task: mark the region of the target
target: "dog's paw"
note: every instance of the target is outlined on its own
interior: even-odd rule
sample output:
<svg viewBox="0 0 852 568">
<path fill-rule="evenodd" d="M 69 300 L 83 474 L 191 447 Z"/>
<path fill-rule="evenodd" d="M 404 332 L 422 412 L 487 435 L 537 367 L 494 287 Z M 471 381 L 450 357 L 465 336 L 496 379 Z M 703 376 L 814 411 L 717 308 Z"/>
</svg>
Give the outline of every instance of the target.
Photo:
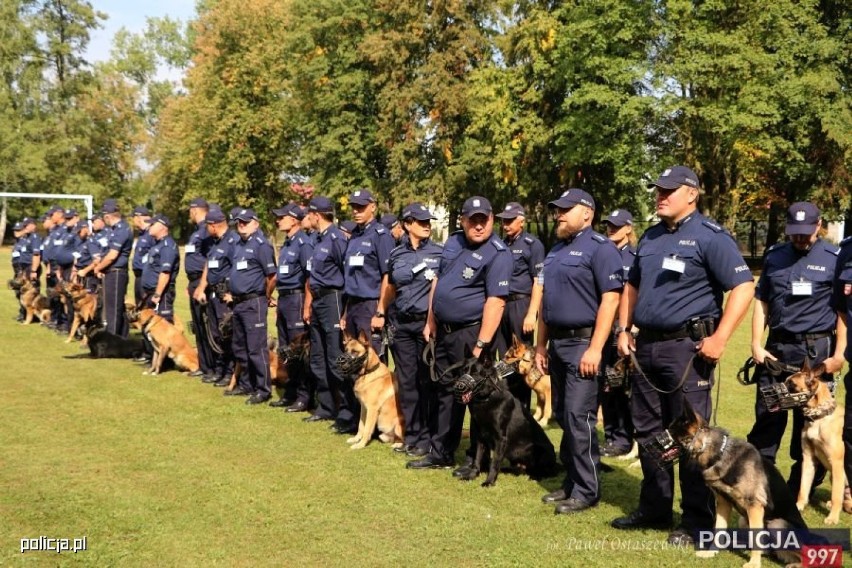
<svg viewBox="0 0 852 568">
<path fill-rule="evenodd" d="M 383 443 L 388 443 L 390 442 L 395 438 L 391 435 L 386 433 L 380 433 L 378 437 L 379 437 L 379 440 Z"/>
<path fill-rule="evenodd" d="M 711 558 L 715 557 L 718 553 L 718 551 L 704 550 L 700 550 L 702 551 L 697 551 L 695 555 L 700 558 Z"/>
<path fill-rule="evenodd" d="M 801 512 L 805 510 L 807 503 L 806 501 L 797 501 L 796 504 L 797 509 Z"/>
<path fill-rule="evenodd" d="M 824 520 L 824 524 L 829 525 L 834 525 L 839 523 L 839 510 L 836 514 L 834 513 L 829 514 Z"/>
<path fill-rule="evenodd" d="M 744 564 L 743 563 L 743 568 L 760 568 L 761 566 L 761 561 L 759 557 L 757 560 L 750 561 Z"/>
<path fill-rule="evenodd" d="M 356 443 L 360 441 L 360 437 L 356 435 L 347 439 L 346 442 L 348 444 L 352 444 Z"/>
<path fill-rule="evenodd" d="M 367 445 L 366 442 L 360 441 L 350 446 L 350 449 L 353 450 L 363 449 Z"/>
<path fill-rule="evenodd" d="M 483 487 L 493 487 L 495 484 L 495 482 L 487 480 L 480 485 Z"/>
</svg>

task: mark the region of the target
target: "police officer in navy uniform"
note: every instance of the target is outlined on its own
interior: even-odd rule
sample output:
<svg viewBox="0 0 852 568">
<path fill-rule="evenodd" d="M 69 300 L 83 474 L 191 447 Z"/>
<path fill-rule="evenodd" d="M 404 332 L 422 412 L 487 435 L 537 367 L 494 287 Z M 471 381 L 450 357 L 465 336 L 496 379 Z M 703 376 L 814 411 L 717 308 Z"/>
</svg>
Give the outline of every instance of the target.
<svg viewBox="0 0 852 568">
<path fill-rule="evenodd" d="M 230 275 L 230 295 L 233 305 L 233 324 L 232 347 L 235 358 L 242 368 L 236 387 L 230 391 L 225 391 L 225 395 L 235 396 L 250 395 L 245 404 L 252 405 L 266 403 L 271 397 L 271 384 L 267 330 L 267 311 L 272 302 L 272 293 L 275 288 L 276 265 L 272 246 L 260 232 L 258 218 L 252 209 L 241 209 L 235 216 L 239 238 L 234 242 L 232 252 L 232 269 Z"/>
<path fill-rule="evenodd" d="M 426 343 L 423 333 L 428 313 L 430 290 L 438 272 L 442 247 L 431 241 L 431 221 L 435 218 L 426 206 L 415 202 L 404 208 L 402 216 L 404 229 L 407 235 L 400 245 L 392 250 L 389 259 L 387 284 L 383 287 L 378 309 L 374 321 L 374 328 L 383 325 L 386 317 L 393 336 L 391 347 L 398 384 L 398 400 L 405 424 L 405 434 L 404 445 L 394 450 L 412 457 L 422 457 L 428 454 L 430 446 L 429 417 L 430 370 L 421 357 Z"/>
<path fill-rule="evenodd" d="M 149 229 L 151 222 L 151 215 L 149 210 L 144 206 L 137 206 L 133 209 L 131 218 L 133 225 L 138 232 L 138 236 L 134 245 L 132 257 L 132 268 L 134 276 L 134 301 L 136 305 L 140 305 L 144 298 L 144 292 L 142 284 L 142 274 L 148 258 L 149 249 L 153 246 L 154 240 L 149 233 Z"/>
<path fill-rule="evenodd" d="M 850 318 L 852 318 L 852 237 L 848 237 L 840 242 L 840 250 L 836 264 L 834 275 L 834 287 L 832 299 L 833 306 L 838 315 L 838 344 L 845 344 L 844 357 L 845 361 L 852 361 L 852 327 L 850 327 Z M 852 479 L 852 368 L 850 368 L 844 377 L 845 399 L 844 427 L 842 436 L 845 450 L 844 459 L 844 468 L 847 480 Z M 827 370 L 837 364 L 837 361 L 827 362 Z"/>
<path fill-rule="evenodd" d="M 630 414 L 630 402 L 625 388 L 621 387 L 610 388 L 603 379 L 600 383 L 599 399 L 603 417 L 605 444 L 599 453 L 605 457 L 615 457 L 629 453 L 633 445 L 633 426 Z M 623 268 L 622 278 L 626 283 L 630 268 L 635 261 L 635 236 L 633 230 L 633 215 L 625 209 L 615 209 L 604 222 L 606 234 L 620 252 Z M 618 360 L 617 341 L 616 333 L 613 333 L 604 350 L 604 369 L 614 367 Z"/>
<path fill-rule="evenodd" d="M 359 416 L 353 412 L 358 408 L 351 389 L 342 389 L 343 379 L 335 362 L 342 352 L 342 338 L 340 323 L 343 307 L 344 265 L 347 242 L 341 231 L 334 225 L 334 210 L 331 200 L 323 196 L 318 196 L 311 199 L 308 210 L 308 217 L 317 236 L 312 256 L 307 268 L 309 275 L 306 285 L 306 295 L 303 319 L 309 326 L 311 342 L 310 363 L 311 376 L 316 380 L 317 409 L 314 414 L 305 418 L 306 422 L 333 420 L 332 430 L 342 432 L 349 431 L 356 427 Z"/>
<path fill-rule="evenodd" d="M 272 209 L 278 229 L 286 235 L 284 242 L 279 251 L 276 288 L 278 293 L 276 326 L 278 334 L 278 348 L 285 347 L 299 336 L 309 332 L 303 319 L 305 296 L 305 285 L 308 275 L 307 266 L 313 254 L 313 245 L 301 229 L 301 222 L 304 216 L 302 208 L 292 202 L 280 208 Z M 313 394 L 306 376 L 307 369 L 305 365 L 288 362 L 288 379 L 281 399 L 269 404 L 274 407 L 285 407 L 287 412 L 300 412 L 307 411 Z"/>
<path fill-rule="evenodd" d="M 102 212 L 105 224 L 109 227 L 109 240 L 107 253 L 94 267 L 94 274 L 103 281 L 103 316 L 106 327 L 106 331 L 126 338 L 129 330 L 125 315 L 125 307 L 124 303 L 129 279 L 128 274 L 129 258 L 133 241 L 131 228 L 122 217 L 117 202 L 113 199 L 106 199 L 102 207 Z"/>
<path fill-rule="evenodd" d="M 90 292 L 99 293 L 99 280 L 94 274 L 94 268 L 107 252 L 109 243 L 108 231 L 105 227 L 102 216 L 98 214 L 92 217 L 91 226 L 87 225 L 87 236 L 82 242 L 79 249 L 81 256 L 76 263 L 77 277 Z M 103 302 L 99 297 L 96 319 L 100 319 L 99 313 Z M 89 262 L 81 262 L 81 258 L 89 259 Z"/>
<path fill-rule="evenodd" d="M 53 206 L 47 211 L 47 217 L 42 224 L 48 233 L 43 243 L 43 250 L 42 261 L 47 265 L 46 286 L 48 290 L 54 289 L 56 285 L 61 279 L 61 271 L 57 262 L 57 255 L 59 248 L 63 246 L 67 231 L 64 225 L 64 211 L 61 207 Z M 63 313 L 61 300 L 58 295 L 51 295 L 49 301 L 51 312 L 51 320 L 47 323 L 48 327 L 55 329 L 61 322 Z"/>
<path fill-rule="evenodd" d="M 40 279 L 41 271 L 42 240 L 37 231 L 35 220 L 29 217 L 25 217 L 22 221 L 25 243 L 23 243 L 20 250 L 21 254 L 21 263 L 25 268 L 25 276 L 29 279 L 33 281 L 38 285 Z"/>
<path fill-rule="evenodd" d="M 512 268 L 512 256 L 505 244 L 493 233 L 494 218 L 490 202 L 484 197 L 476 196 L 465 200 L 462 209 L 461 224 L 463 230 L 453 233 L 444 245 L 437 277 L 433 278 L 429 313 L 424 331 L 424 339 L 435 338 L 435 374 L 440 377 L 448 367 L 464 360 L 467 346 L 477 358 L 484 350 L 490 354 L 493 339 L 499 327 L 508 294 Z M 407 464 L 410 469 L 440 468 L 451 467 L 454 463 L 454 455 L 460 441 L 466 407 L 454 400 L 452 385 L 433 383 L 430 404 L 430 450 L 428 455 Z M 454 471 L 454 475 L 463 479 L 472 478 L 477 432 L 476 424 L 471 422 L 471 444 L 465 463 Z"/>
<path fill-rule="evenodd" d="M 764 260 L 764 267 L 755 292 L 756 301 L 752 321 L 752 355 L 756 363 L 755 380 L 758 388 L 785 381 L 790 372 L 773 377 L 763 365 L 766 359 L 778 360 L 798 369 L 807 361 L 812 368 L 825 361 L 827 370 L 822 380 L 833 382 L 832 373 L 838 371 L 842 363 L 846 337 L 837 336 L 838 327 L 843 325 L 832 304 L 833 281 L 839 248 L 821 240 L 819 233 L 822 226 L 819 209 L 810 202 L 797 202 L 788 207 L 786 231 L 791 240 L 770 247 Z M 762 398 L 758 395 L 755 405 L 755 423 L 747 438 L 773 464 L 787 424 L 788 412 L 769 412 Z M 800 409 L 794 409 L 790 456 L 794 461 L 788 481 L 793 496 L 798 494 L 802 463 L 801 432 L 805 419 Z M 766 326 L 770 329 L 766 346 L 761 345 Z M 817 479 L 822 480 L 826 470 L 818 464 Z"/>
<path fill-rule="evenodd" d="M 214 356 L 211 372 L 203 378 L 203 382 L 221 387 L 228 386 L 234 369 L 234 358 L 230 337 L 224 337 L 219 327 L 220 323 L 231 310 L 225 298 L 230 291 L 228 279 L 232 269 L 233 244 L 240 238 L 230 227 L 226 216 L 219 206 L 212 204 L 206 213 L 205 222 L 210 243 L 207 252 L 207 257 L 198 286 L 193 293 L 193 300 L 199 303 L 206 311 L 205 317 L 208 323 L 209 339 Z"/>
<path fill-rule="evenodd" d="M 26 247 L 27 243 L 26 235 L 21 221 L 14 223 L 13 232 L 15 239 L 11 255 L 11 261 L 13 270 L 14 278 L 18 280 L 23 274 L 25 278 L 29 271 L 29 265 L 22 257 L 21 249 Z M 19 313 L 16 317 L 16 321 L 23 321 L 25 316 L 23 307 L 19 305 Z M 16 288 L 15 293 L 16 299 L 20 300 L 20 290 Z"/>
<path fill-rule="evenodd" d="M 64 220 L 62 230 L 58 232 L 59 244 L 55 248 L 55 256 L 57 268 L 57 277 L 60 282 L 66 282 L 71 281 L 74 268 L 75 256 L 80 240 L 77 234 L 76 227 L 79 217 L 76 209 L 71 208 L 63 211 Z M 70 324 L 74 317 L 72 301 L 63 303 L 57 294 L 58 307 L 54 317 L 57 322 L 57 332 L 68 333 Z"/>
<path fill-rule="evenodd" d="M 402 245 L 402 238 L 406 233 L 402 224 L 397 216 L 389 212 L 388 214 L 382 215 L 380 219 L 381 224 L 385 226 L 388 231 L 395 242 L 396 246 Z"/>
<path fill-rule="evenodd" d="M 85 276 L 80 276 L 80 272 L 91 265 L 93 259 L 89 247 L 90 230 L 88 222 L 82 220 L 78 220 L 74 228 L 78 241 L 77 247 L 73 253 L 74 262 L 71 274 L 71 281 L 76 282 L 88 288 Z"/>
<path fill-rule="evenodd" d="M 195 299 L 195 293 L 200 284 L 210 246 L 210 241 L 205 220 L 209 207 L 208 202 L 203 198 L 198 197 L 191 200 L 189 207 L 189 221 L 195 225 L 195 229 L 191 234 L 184 248 L 184 264 L 188 281 L 187 290 L 190 301 L 190 310 L 199 358 L 199 369 L 189 376 L 205 376 L 212 379 L 215 360 L 215 354 L 210 343 L 209 336 L 211 332 L 206 315 L 206 306 Z"/>
<path fill-rule="evenodd" d="M 500 327 L 495 337 L 495 346 L 500 356 L 504 355 L 508 347 L 512 345 L 514 336 L 532 347 L 541 297 L 541 287 L 533 285 L 544 263 L 545 249 L 540 240 L 525 230 L 526 213 L 524 208 L 520 203 L 510 202 L 495 217 L 502 219 L 504 241 L 513 255 L 513 269 L 509 293 Z M 506 378 L 511 392 L 527 409 L 530 405 L 531 391 L 520 374 L 514 373 Z"/>
<path fill-rule="evenodd" d="M 147 306 L 155 308 L 158 314 L 169 322 L 174 323 L 174 303 L 176 296 L 175 282 L 179 272 L 180 262 L 179 252 L 176 243 L 169 233 L 171 222 L 169 218 L 161 214 L 151 217 L 147 232 L 153 242 L 152 246 L 146 251 L 147 258 L 141 275 L 143 300 Z"/>
<path fill-rule="evenodd" d="M 629 273 L 619 311 L 618 345 L 621 356 L 634 352 L 639 365 L 632 375 L 631 409 L 637 438 L 641 442 L 662 431 L 682 412 L 683 400 L 688 400 L 694 410 L 709 421 L 711 411 L 711 391 L 715 367 L 735 329 L 746 313 L 754 290 L 753 278 L 731 235 L 697 210 L 700 191 L 697 175 L 688 167 L 676 166 L 664 171 L 652 186 L 656 191 L 656 214 L 662 221 L 646 230 L 639 243 L 635 262 Z M 629 515 L 615 519 L 611 526 L 620 529 L 663 527 L 671 524 L 673 497 L 673 470 L 658 468 L 643 447 L 640 452 L 643 475 L 638 509 Z M 682 504 L 681 524 L 668 537 L 669 544 L 683 546 L 693 544 L 692 530 L 713 527 L 714 501 L 698 467 L 687 460 L 679 465 Z M 634 324 L 639 328 L 637 339 L 630 332 Z M 723 310 L 722 301 L 724 291 L 730 291 Z"/>
<path fill-rule="evenodd" d="M 611 241 L 591 228 L 595 207 L 594 198 L 582 189 L 570 188 L 548 205 L 556 211 L 556 235 L 560 240 L 546 257 L 540 279 L 543 289 L 541 317 L 539 321 L 535 360 L 540 372 L 551 374 L 555 414 L 563 430 L 559 458 L 567 472 L 561 488 L 544 496 L 543 502 L 557 504 L 555 513 L 570 514 L 595 506 L 600 499 L 599 452 L 596 430 L 598 399 L 598 378 L 602 368 L 603 349 L 609 337 L 616 314 L 623 282 L 621 256 Z M 571 298 L 571 310 L 565 307 L 565 298 Z"/>
</svg>

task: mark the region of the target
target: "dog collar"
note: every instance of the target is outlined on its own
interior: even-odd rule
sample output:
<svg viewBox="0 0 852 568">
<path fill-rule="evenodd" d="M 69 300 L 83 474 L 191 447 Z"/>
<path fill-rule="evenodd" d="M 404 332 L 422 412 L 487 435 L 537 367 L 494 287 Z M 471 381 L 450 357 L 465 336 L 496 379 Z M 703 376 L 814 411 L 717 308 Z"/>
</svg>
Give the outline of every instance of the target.
<svg viewBox="0 0 852 568">
<path fill-rule="evenodd" d="M 724 453 L 728 443 L 728 439 L 729 439 L 727 435 L 723 436 L 723 440 L 719 451 L 721 453 L 719 454 Z"/>
<path fill-rule="evenodd" d="M 371 373 L 379 368 L 381 364 L 380 360 L 377 364 L 370 368 L 365 369 L 365 374 L 367 374 Z"/>
<path fill-rule="evenodd" d="M 803 415 L 807 421 L 815 421 L 831 414 L 836 410 L 836 401 L 833 399 L 822 403 L 812 408 L 804 407 L 802 410 Z"/>
</svg>

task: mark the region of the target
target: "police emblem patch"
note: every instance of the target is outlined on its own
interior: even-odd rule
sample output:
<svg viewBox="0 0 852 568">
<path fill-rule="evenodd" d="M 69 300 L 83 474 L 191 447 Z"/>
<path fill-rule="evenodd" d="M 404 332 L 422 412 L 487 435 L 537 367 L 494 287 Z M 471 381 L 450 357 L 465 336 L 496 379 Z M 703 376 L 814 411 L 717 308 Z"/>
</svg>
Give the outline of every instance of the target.
<svg viewBox="0 0 852 568">
<path fill-rule="evenodd" d="M 424 276 L 427 281 L 431 281 L 435 278 L 435 273 L 432 269 L 428 269 L 424 272 Z"/>
<path fill-rule="evenodd" d="M 462 277 L 467 280 L 472 278 L 474 274 L 474 269 L 470 267 L 465 267 L 462 273 Z"/>
</svg>

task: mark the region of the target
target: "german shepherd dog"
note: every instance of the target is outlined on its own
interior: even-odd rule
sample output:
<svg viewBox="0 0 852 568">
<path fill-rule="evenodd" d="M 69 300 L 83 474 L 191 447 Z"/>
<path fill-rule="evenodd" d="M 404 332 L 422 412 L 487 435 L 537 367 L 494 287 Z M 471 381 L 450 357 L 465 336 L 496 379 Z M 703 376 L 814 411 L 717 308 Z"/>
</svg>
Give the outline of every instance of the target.
<svg viewBox="0 0 852 568">
<path fill-rule="evenodd" d="M 93 321 L 97 310 L 97 295 L 92 293 L 84 286 L 78 283 L 64 282 L 62 285 L 64 293 L 73 304 L 74 319 L 70 328 L 68 338 L 64 341 L 67 343 L 71 342 L 75 336 L 81 324 L 88 324 Z M 83 343 L 85 346 L 88 336 L 83 335 Z"/>
<path fill-rule="evenodd" d="M 757 449 L 748 442 L 731 437 L 728 432 L 720 428 L 712 427 L 684 400 L 682 415 L 673 421 L 668 430 L 673 439 L 683 450 L 687 458 L 701 469 L 706 484 L 714 495 L 716 512 L 715 529 L 728 529 L 733 509 L 739 513 L 741 524 L 747 523 L 748 529 L 808 529 L 795 503 L 794 499 L 784 479 L 772 463 L 761 456 Z M 780 551 L 776 553 L 782 562 L 796 564 L 802 560 L 799 551 Z M 761 563 L 761 550 L 752 550 L 749 561 L 743 568 L 758 568 Z M 713 557 L 717 551 L 702 550 L 695 553 L 700 557 Z"/>
<path fill-rule="evenodd" d="M 178 368 L 186 371 L 193 372 L 199 369 L 198 352 L 192 347 L 180 329 L 156 313 L 154 309 L 144 308 L 133 313 L 134 318 L 141 327 L 143 333 L 152 344 L 154 351 L 150 369 L 145 374 L 158 375 L 166 357 L 172 358 Z"/>
<path fill-rule="evenodd" d="M 268 338 L 267 346 L 269 353 L 269 360 L 271 384 L 277 387 L 282 387 L 289 379 L 291 365 L 304 365 L 308 359 L 310 347 L 310 335 L 306 332 L 297 336 L 287 346 L 277 347 L 277 338 Z M 230 382 L 225 390 L 229 391 L 235 388 L 239 376 L 242 370 L 241 364 L 237 361 L 230 379 Z"/>
<path fill-rule="evenodd" d="M 92 325 L 86 327 L 87 345 L 93 358 L 116 358 L 129 359 L 138 357 L 144 352 L 144 346 L 141 338 L 123 338 L 117 335 L 110 333 L 104 328 Z"/>
<path fill-rule="evenodd" d="M 469 346 L 465 346 L 465 359 L 461 362 L 451 366 L 444 372 L 440 380 L 445 383 L 452 382 L 456 400 L 468 406 L 472 417 L 478 423 L 480 436 L 470 474 L 462 479 L 471 480 L 478 477 L 487 450 L 491 456 L 490 469 L 482 487 L 494 486 L 504 458 L 518 471 L 523 471 L 536 480 L 556 475 L 558 470 L 554 448 L 541 426 L 509 391 L 504 381 L 499 379 L 494 364 L 493 358 L 484 351 L 478 358 L 472 356 Z"/>
<path fill-rule="evenodd" d="M 517 365 L 517 372 L 523 376 L 526 384 L 536 393 L 536 406 L 533 417 L 542 427 L 546 427 L 552 415 L 551 379 L 549 374 L 542 374 L 535 365 L 533 348 L 519 340 L 517 336 L 513 335 L 513 344 L 506 352 L 503 358 L 503 362 L 512 365 Z"/>
<path fill-rule="evenodd" d="M 398 405 L 398 386 L 396 378 L 381 360 L 372 345 L 370 339 L 362 330 L 357 339 L 344 332 L 344 340 L 343 353 L 336 363 L 343 374 L 354 379 L 354 392 L 361 405 L 359 425 L 356 435 L 345 440 L 353 450 L 364 448 L 370 441 L 377 426 L 380 433 L 379 437 L 382 442 L 391 443 L 394 448 L 402 447 L 404 440 L 404 420 Z"/>
<path fill-rule="evenodd" d="M 805 419 L 802 435 L 802 445 L 803 459 L 799 493 L 796 505 L 801 512 L 807 505 L 815 473 L 815 467 L 817 459 L 831 474 L 831 500 L 827 505 L 830 510 L 823 522 L 828 525 L 838 523 L 841 509 L 852 513 L 852 500 L 845 491 L 848 485 L 844 469 L 845 450 L 843 441 L 844 415 L 845 410 L 843 405 L 837 405 L 828 387 L 820 378 L 825 372 L 825 366 L 821 364 L 810 370 L 807 360 L 802 370 L 788 377 L 785 384 L 790 393 L 807 393 L 810 397 L 802 409 Z"/>
<path fill-rule="evenodd" d="M 41 323 L 45 324 L 50 321 L 51 312 L 50 301 L 47 297 L 41 294 L 39 289 L 33 281 L 27 280 L 22 283 L 21 290 L 20 302 L 24 309 L 26 314 L 23 324 L 28 324 L 32 323 L 34 317 L 38 317 Z"/>
</svg>

